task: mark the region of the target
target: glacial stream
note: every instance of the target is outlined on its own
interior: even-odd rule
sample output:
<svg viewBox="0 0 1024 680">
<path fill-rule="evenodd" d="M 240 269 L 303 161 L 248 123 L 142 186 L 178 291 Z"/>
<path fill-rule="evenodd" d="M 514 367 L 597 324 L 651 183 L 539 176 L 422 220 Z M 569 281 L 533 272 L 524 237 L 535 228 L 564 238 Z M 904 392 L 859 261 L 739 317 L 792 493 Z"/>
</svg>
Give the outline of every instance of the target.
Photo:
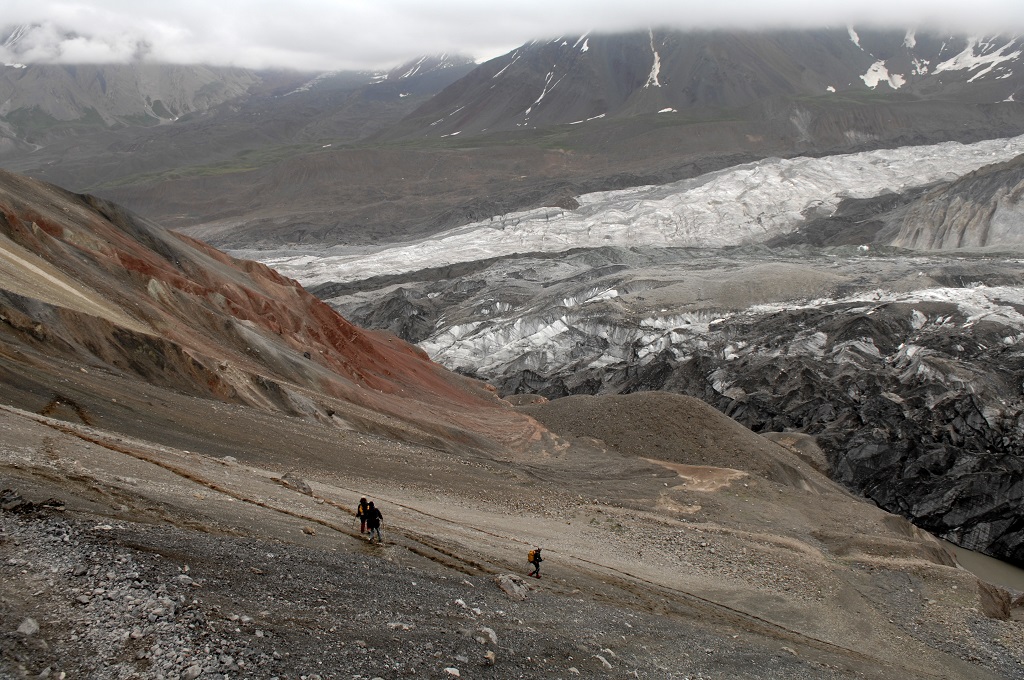
<svg viewBox="0 0 1024 680">
<path fill-rule="evenodd" d="M 1005 562 L 977 552 L 966 549 L 945 541 L 941 541 L 946 550 L 953 554 L 960 565 L 986 582 L 1017 592 L 1024 592 L 1024 570 Z"/>
</svg>

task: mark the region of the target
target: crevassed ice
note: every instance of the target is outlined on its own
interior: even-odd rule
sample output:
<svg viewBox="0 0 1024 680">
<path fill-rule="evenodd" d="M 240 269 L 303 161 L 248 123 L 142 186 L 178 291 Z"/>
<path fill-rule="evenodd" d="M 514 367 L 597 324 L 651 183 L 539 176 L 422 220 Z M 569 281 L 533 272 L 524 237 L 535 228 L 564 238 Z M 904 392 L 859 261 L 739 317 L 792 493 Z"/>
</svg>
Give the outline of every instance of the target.
<svg viewBox="0 0 1024 680">
<path fill-rule="evenodd" d="M 305 285 L 348 281 L 525 252 L 558 252 L 581 247 L 623 246 L 718 247 L 757 243 L 798 228 L 808 208 L 820 213 L 835 209 L 844 197 L 863 198 L 956 178 L 988 164 L 1008 160 L 1024 152 L 1024 136 L 1007 139 L 988 140 L 967 145 L 951 142 L 934 145 L 880 150 L 819 158 L 768 159 L 669 184 L 587 194 L 579 197 L 580 207 L 573 211 L 545 208 L 513 213 L 461 226 L 422 240 L 383 248 L 374 252 L 320 257 L 307 254 L 268 258 L 264 262 Z"/>
</svg>

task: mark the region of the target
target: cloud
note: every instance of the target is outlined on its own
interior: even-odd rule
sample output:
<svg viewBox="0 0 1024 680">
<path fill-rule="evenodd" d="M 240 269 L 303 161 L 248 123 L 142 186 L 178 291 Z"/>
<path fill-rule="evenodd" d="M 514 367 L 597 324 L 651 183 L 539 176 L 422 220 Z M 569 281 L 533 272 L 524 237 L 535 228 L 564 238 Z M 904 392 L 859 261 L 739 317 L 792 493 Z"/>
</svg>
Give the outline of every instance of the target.
<svg viewBox="0 0 1024 680">
<path fill-rule="evenodd" d="M 483 3 L 478 0 L 273 0 L 179 0 L 159 3 L 127 0 L 4 0 L 3 20 L 10 27 L 27 26 L 16 42 L 0 47 L 0 59 L 8 62 L 111 63 L 143 58 L 154 61 L 311 70 L 389 68 L 419 55 L 453 51 L 482 59 L 494 57 L 532 39 L 639 29 L 651 26 L 670 28 L 768 28 L 861 25 L 932 28 L 946 32 L 985 34 L 1024 33 L 1024 4 L 1017 0 L 975 0 L 970 3 L 941 0 L 868 0 L 858 3 L 824 3 L 811 0 L 719 0 L 713 3 L 683 3 L 678 0 L 649 0 L 645 3 L 624 3 L 619 0 L 521 0 L 515 3 Z"/>
</svg>

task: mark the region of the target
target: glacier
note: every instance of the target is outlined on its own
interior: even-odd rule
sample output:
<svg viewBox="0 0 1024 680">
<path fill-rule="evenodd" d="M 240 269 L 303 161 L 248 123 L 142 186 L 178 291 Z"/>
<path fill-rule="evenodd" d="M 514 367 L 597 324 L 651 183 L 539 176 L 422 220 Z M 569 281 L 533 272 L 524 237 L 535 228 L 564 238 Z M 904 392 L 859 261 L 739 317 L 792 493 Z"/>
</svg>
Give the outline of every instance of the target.
<svg viewBox="0 0 1024 680">
<path fill-rule="evenodd" d="M 1005 161 L 1024 153 L 1024 135 L 1012 138 L 988 140 L 970 144 L 951 142 L 925 146 L 903 147 L 824 157 L 770 158 L 668 184 L 586 194 L 579 197 L 580 208 L 570 211 L 554 208 L 542 208 L 496 216 L 454 228 L 420 240 L 371 248 L 334 247 L 326 251 L 289 250 L 256 255 L 265 263 L 308 287 L 330 282 L 347 282 L 494 257 L 534 252 L 560 252 L 578 248 L 653 246 L 711 248 L 755 244 L 796 229 L 807 217 L 830 215 L 844 198 L 866 198 L 955 179 L 988 164 Z"/>
</svg>

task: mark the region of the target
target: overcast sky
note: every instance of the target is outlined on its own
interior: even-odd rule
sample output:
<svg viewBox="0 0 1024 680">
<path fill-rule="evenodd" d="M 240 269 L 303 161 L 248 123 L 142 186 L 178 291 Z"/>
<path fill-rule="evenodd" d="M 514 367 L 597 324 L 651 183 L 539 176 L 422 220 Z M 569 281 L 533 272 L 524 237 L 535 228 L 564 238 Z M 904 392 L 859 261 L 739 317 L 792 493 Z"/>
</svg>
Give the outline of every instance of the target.
<svg viewBox="0 0 1024 680">
<path fill-rule="evenodd" d="M 14 52 L 0 48 L 0 60 L 7 62 L 105 63 L 141 58 L 157 61 L 314 70 L 388 68 L 420 55 L 455 51 L 482 61 L 499 55 L 531 39 L 645 28 L 649 26 L 691 28 L 728 27 L 834 26 L 880 24 L 897 27 L 934 26 L 953 33 L 1024 33 L 1024 0 L 866 0 L 859 2 L 831 2 L 827 0 L 651 0 L 636 2 L 613 0 L 233 0 L 0 0 L 0 26 L 31 25 Z"/>
</svg>

